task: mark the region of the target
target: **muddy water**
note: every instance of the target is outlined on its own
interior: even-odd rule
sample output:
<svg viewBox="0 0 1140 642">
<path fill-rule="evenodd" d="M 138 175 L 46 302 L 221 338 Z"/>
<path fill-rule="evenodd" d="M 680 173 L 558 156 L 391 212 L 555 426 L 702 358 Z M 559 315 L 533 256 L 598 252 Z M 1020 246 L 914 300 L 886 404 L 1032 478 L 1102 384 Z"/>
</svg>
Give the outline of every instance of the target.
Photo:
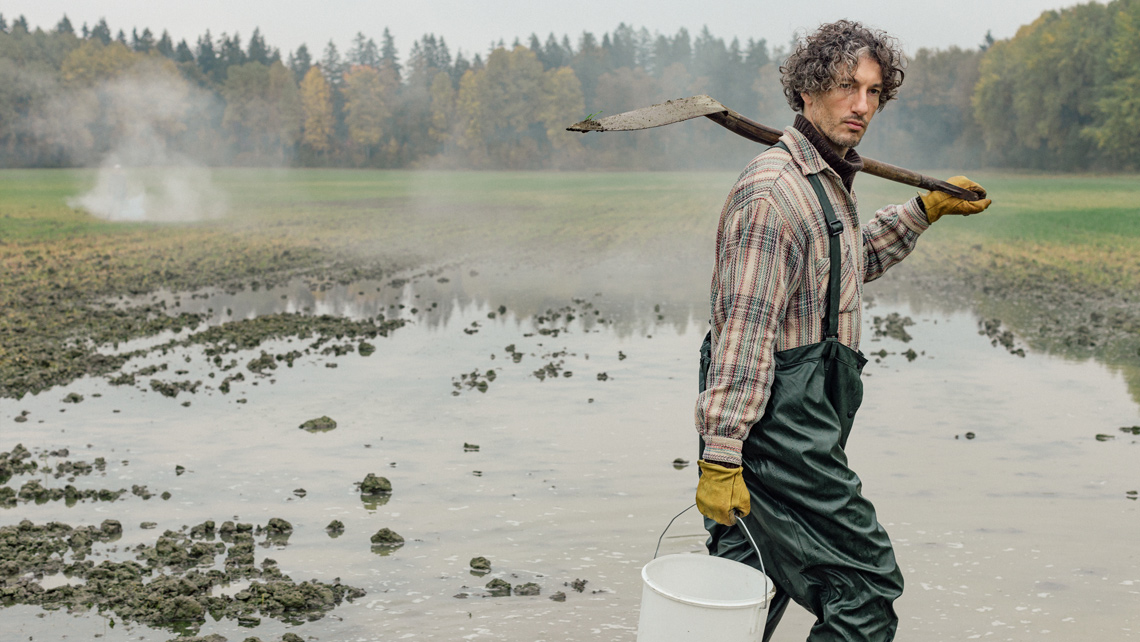
<svg viewBox="0 0 1140 642">
<path fill-rule="evenodd" d="M 199 634 L 276 639 L 288 631 L 321 640 L 634 640 L 641 572 L 669 518 L 692 502 L 695 468 L 674 468 L 675 458 L 696 459 L 691 424 L 696 348 L 705 329 L 707 262 L 672 257 L 648 263 L 614 259 L 598 264 L 465 265 L 394 281 L 315 287 L 300 281 L 267 292 L 181 294 L 176 310 L 212 312 L 213 323 L 281 310 L 409 319 L 410 324 L 374 341 L 374 355 L 305 356 L 262 377 L 250 376 L 226 395 L 206 390 L 173 398 L 92 379 L 18 401 L 0 400 L 0 448 L 71 449 L 71 459 L 106 457 L 106 473 L 75 481 L 82 488 L 119 488 L 144 483 L 156 497 L 105 503 L 23 503 L 0 512 L 0 525 L 57 520 L 76 525 L 119 519 L 125 528 L 121 541 L 95 545 L 96 559 L 131 559 L 126 548 L 153 541 L 165 529 L 230 519 L 261 524 L 279 516 L 295 527 L 287 544 L 256 548 L 257 560 L 270 556 L 293 579 L 340 580 L 369 593 L 314 622 L 288 625 L 265 617 L 255 629 L 208 618 Z M 970 310 L 946 307 L 939 297 L 902 290 L 877 297 L 865 314 L 869 339 L 873 317 L 895 313 L 913 318 L 912 341 L 868 340 L 862 350 L 876 353 L 866 371 L 866 396 L 847 452 L 894 541 L 908 589 L 896 606 L 901 619 L 899 639 L 1128 639 L 1140 625 L 1140 565 L 1135 538 L 1140 512 L 1128 492 L 1140 489 L 1137 438 L 1118 429 L 1140 423 L 1121 377 L 1094 362 L 1071 362 L 1030 351 L 1023 359 L 989 343 Z M 91 613 L 72 614 L 16 605 L 0 611 L 0 639 L 152 639 L 174 635 Z M 700 516 L 691 509 L 666 534 L 661 553 L 702 551 Z M 206 358 L 197 347 L 137 363 L 166 363 L 210 384 Z M 388 477 L 394 489 L 387 501 L 362 501 L 354 485 L 370 473 Z M 484 586 L 494 578 L 540 585 L 539 596 L 488 597 Z M 776 640 L 804 639 L 812 618 L 792 606 Z M 406 538 L 404 547 L 373 553 L 370 536 L 387 527 Z M 312 433 L 298 429 L 301 422 L 323 416 L 336 420 L 336 430 Z M 479 555 L 491 560 L 490 574 L 472 574 L 468 561 Z M 332 519 L 343 521 L 345 533 L 333 539 L 324 530 Z M 263 348 L 282 353 L 305 342 L 294 339 Z M 59 402 L 68 391 L 85 395 L 80 405 Z M 465 384 L 475 370 L 486 391 Z M 46 487 L 63 481 L 40 477 Z"/>
</svg>

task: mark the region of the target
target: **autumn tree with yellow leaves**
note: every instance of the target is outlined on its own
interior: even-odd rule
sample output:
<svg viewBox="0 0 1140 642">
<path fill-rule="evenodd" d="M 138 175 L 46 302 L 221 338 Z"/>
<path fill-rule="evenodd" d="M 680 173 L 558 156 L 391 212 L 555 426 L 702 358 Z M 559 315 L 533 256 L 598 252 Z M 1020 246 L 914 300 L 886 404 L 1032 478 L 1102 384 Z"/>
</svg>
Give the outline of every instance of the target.
<svg viewBox="0 0 1140 642">
<path fill-rule="evenodd" d="M 366 65 L 353 65 L 343 76 L 345 104 L 345 122 L 348 132 L 348 140 L 356 155 L 363 157 L 364 162 L 371 158 L 382 140 L 387 130 L 387 122 L 391 115 L 389 104 L 392 97 L 389 93 L 395 88 L 384 82 L 380 69 Z"/>
<path fill-rule="evenodd" d="M 563 131 L 567 124 L 580 119 L 584 108 L 581 87 L 571 69 L 563 68 L 546 71 L 534 52 L 520 45 L 512 50 L 497 49 L 491 53 L 483 70 L 469 70 L 461 81 L 457 102 L 458 119 L 460 123 L 460 147 L 466 151 L 473 162 L 489 162 L 497 166 L 518 169 L 540 168 L 548 165 L 552 152 L 571 153 L 577 149 L 575 135 Z"/>
<path fill-rule="evenodd" d="M 300 94 L 303 117 L 302 145 L 318 155 L 330 151 L 334 127 L 333 109 L 330 86 L 319 65 L 313 65 L 305 74 L 300 86 Z"/>
</svg>

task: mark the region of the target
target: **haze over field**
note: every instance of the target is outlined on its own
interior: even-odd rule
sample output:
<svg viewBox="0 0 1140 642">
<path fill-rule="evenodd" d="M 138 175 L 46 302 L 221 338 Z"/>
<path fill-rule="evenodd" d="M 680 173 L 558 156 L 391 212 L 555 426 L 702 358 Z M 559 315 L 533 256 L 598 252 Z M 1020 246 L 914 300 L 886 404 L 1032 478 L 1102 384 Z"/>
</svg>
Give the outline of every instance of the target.
<svg viewBox="0 0 1140 642">
<path fill-rule="evenodd" d="M 519 30 L 473 52 L 458 42 L 483 28 L 477 19 L 448 33 L 450 15 L 424 25 L 431 30 L 400 47 L 402 13 L 391 13 L 392 26 L 359 20 L 367 11 L 333 13 L 358 17 L 349 39 L 290 43 L 273 35 L 273 21 L 290 10 L 255 16 L 266 21 L 243 33 L 247 12 L 201 9 L 197 14 L 224 24 L 183 37 L 189 23 L 180 13 L 138 9 L 119 21 L 63 11 L 40 25 L 6 5 L 0 17 L 0 167 L 279 166 L 438 169 L 618 169 L 651 170 L 737 169 L 759 148 L 703 120 L 642 132 L 583 136 L 564 130 L 590 113 L 609 115 L 681 97 L 707 93 L 731 108 L 777 129 L 793 121 L 780 80 L 780 67 L 793 44 L 788 38 L 842 14 L 826 15 L 828 6 L 794 16 L 801 23 L 771 35 L 782 15 L 777 11 L 749 27 L 756 10 L 724 3 L 713 14 L 737 16 L 716 32 L 713 19 L 664 32 L 661 13 L 633 5 L 584 13 L 611 26 L 574 33 L 574 20 L 557 20 L 544 36 L 541 25 L 553 15 L 503 5 L 498 13 L 509 18 L 485 31 L 495 34 L 510 26 Z M 855 17 L 898 36 L 909 60 L 897 101 L 887 104 L 858 151 L 903 166 L 960 172 L 981 167 L 1082 171 L 1131 171 L 1140 166 L 1140 134 L 1132 124 L 1140 108 L 1140 69 L 1135 64 L 1140 45 L 1140 1 L 1114 0 L 1040 12 L 1022 2 L 1014 12 L 995 11 L 960 27 L 931 29 L 901 19 L 961 25 L 939 11 L 882 13 L 884 4 Z M 1013 16 L 1023 26 L 1004 40 L 999 24 Z M 646 22 L 620 22 L 623 11 L 645 14 Z M 949 32 L 972 41 L 941 46 Z M 133 5 L 99 6 L 110 16 Z M 135 217 L 130 206 L 116 217 Z"/>
</svg>

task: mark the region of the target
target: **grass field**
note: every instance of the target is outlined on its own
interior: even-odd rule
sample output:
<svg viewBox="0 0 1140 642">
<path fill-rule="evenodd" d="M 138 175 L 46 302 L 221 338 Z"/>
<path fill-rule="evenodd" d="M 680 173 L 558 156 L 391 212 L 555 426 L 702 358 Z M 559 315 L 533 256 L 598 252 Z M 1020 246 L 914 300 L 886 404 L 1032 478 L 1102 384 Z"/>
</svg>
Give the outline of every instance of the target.
<svg viewBox="0 0 1140 642">
<path fill-rule="evenodd" d="M 673 248 L 679 251 L 711 252 L 719 208 L 736 175 L 729 173 L 565 173 L 219 169 L 211 172 L 213 186 L 228 205 L 225 215 L 209 220 L 166 223 L 110 223 L 68 206 L 68 201 L 92 188 L 97 176 L 92 170 L 0 171 L 0 357 L 4 396 L 40 389 L 83 373 L 84 369 L 59 357 L 59 346 L 74 336 L 110 341 L 157 331 L 170 322 L 147 310 L 129 319 L 89 307 L 93 297 L 167 289 L 178 290 L 278 278 L 299 272 L 323 271 L 331 278 L 349 278 L 411 265 L 506 253 L 572 252 L 587 255 L 622 248 Z M 1001 311 L 1008 321 L 1028 328 L 1073 294 L 1126 303 L 1113 333 L 1135 334 L 1135 296 L 1140 290 L 1140 181 L 1130 176 L 1060 176 L 981 173 L 971 176 L 987 187 L 996 204 L 987 213 L 967 219 L 947 217 L 926 235 L 910 264 L 922 273 L 965 283 L 992 296 L 978 305 Z M 865 218 L 878 206 L 914 196 L 914 189 L 863 176 L 857 185 Z M 1063 331 L 1040 342 L 1050 348 L 1074 343 Z M 1081 320 L 1060 315 L 1054 322 L 1076 328 Z M 1131 349 L 1130 344 L 1110 350 L 1118 361 Z M 157 186 L 162 176 L 141 174 L 142 181 Z M 1025 299 L 1032 305 L 1003 309 L 1009 301 Z M 1108 349 L 1096 339 L 1082 348 Z M 1073 301 L 1074 313 L 1084 311 L 1085 301 Z M 1112 317 L 1115 306 L 1097 312 Z"/>
</svg>

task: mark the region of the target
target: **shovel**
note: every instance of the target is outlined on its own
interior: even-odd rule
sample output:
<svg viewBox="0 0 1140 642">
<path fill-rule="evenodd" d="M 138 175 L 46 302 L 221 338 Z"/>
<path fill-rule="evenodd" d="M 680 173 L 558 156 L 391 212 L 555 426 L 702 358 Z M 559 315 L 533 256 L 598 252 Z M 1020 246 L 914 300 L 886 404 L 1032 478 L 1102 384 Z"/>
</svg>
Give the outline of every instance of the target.
<svg viewBox="0 0 1140 642">
<path fill-rule="evenodd" d="M 782 135 L 781 131 L 753 121 L 728 108 L 708 95 L 700 95 L 687 98 L 679 99 L 598 119 L 588 118 L 567 128 L 568 131 L 582 132 L 601 131 L 628 131 L 641 130 L 675 123 L 703 116 L 747 139 L 770 146 L 776 143 Z M 863 157 L 864 166 L 862 171 L 885 179 L 933 191 L 941 191 L 967 201 L 976 201 L 983 197 L 974 192 L 928 176 L 890 164 Z"/>
</svg>

